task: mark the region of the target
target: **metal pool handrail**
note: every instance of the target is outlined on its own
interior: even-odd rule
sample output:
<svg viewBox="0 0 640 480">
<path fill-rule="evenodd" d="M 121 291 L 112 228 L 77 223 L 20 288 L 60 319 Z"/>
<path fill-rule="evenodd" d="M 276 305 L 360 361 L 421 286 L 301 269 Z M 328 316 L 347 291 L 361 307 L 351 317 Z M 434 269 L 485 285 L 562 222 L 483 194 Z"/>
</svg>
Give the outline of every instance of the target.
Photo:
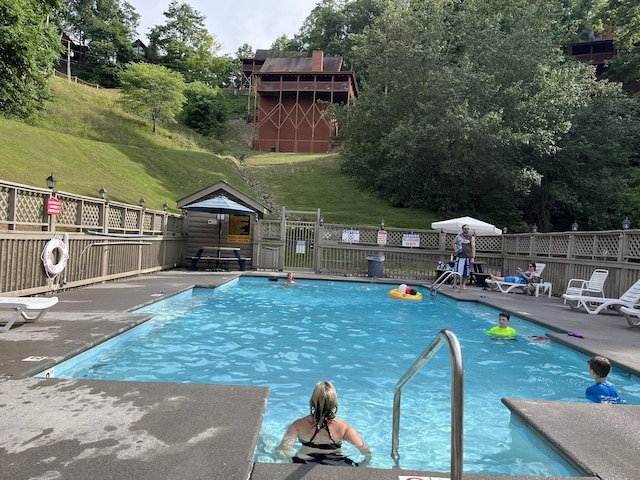
<svg viewBox="0 0 640 480">
<path fill-rule="evenodd" d="M 393 409 L 392 446 L 391 456 L 394 460 L 397 468 L 399 468 L 399 456 L 398 452 L 400 419 L 400 410 L 402 389 L 447 340 L 451 356 L 452 376 L 451 417 L 451 469 L 450 476 L 451 480 L 461 480 L 463 469 L 463 364 L 460 344 L 455 334 L 449 330 L 443 329 L 395 386 Z"/>
<path fill-rule="evenodd" d="M 458 283 L 458 290 L 459 292 L 462 284 L 462 277 L 460 273 L 456 271 L 446 271 L 437 279 L 431 284 L 430 289 L 430 297 L 437 298 L 437 293 L 442 286 L 446 282 L 452 277 L 454 282 L 454 287 L 456 282 Z M 456 281 L 459 280 L 459 282 Z"/>
</svg>

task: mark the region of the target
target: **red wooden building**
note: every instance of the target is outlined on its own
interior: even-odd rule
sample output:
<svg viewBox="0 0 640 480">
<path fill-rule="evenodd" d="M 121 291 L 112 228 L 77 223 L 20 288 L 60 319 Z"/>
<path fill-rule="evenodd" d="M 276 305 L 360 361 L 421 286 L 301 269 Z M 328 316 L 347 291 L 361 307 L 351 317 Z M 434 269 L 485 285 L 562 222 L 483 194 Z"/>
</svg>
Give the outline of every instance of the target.
<svg viewBox="0 0 640 480">
<path fill-rule="evenodd" d="M 314 51 L 311 57 L 276 57 L 270 56 L 272 52 L 258 50 L 255 59 L 243 59 L 243 73 L 250 79 L 256 100 L 254 108 L 254 128 L 253 149 L 263 151 L 309 153 L 325 153 L 331 151 L 330 139 L 337 133 L 337 125 L 323 113 L 328 103 L 337 104 L 346 103 L 357 96 L 357 87 L 354 72 L 343 70 L 343 57 L 324 57 L 323 51 Z"/>
</svg>

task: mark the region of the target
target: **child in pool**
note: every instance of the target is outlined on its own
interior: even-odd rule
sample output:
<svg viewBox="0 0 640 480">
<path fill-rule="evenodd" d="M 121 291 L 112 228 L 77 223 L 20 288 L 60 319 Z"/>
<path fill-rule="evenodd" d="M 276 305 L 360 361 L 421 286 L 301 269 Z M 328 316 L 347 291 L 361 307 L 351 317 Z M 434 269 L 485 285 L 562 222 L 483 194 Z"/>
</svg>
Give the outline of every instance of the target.
<svg viewBox="0 0 640 480">
<path fill-rule="evenodd" d="M 606 357 L 600 356 L 593 356 L 588 362 L 590 368 L 589 373 L 596 383 L 586 389 L 585 395 L 588 400 L 595 403 L 604 403 L 617 404 L 622 403 L 615 386 L 606 380 L 611 368 L 610 362 Z"/>
<path fill-rule="evenodd" d="M 294 280 L 294 276 L 293 272 L 288 272 L 287 275 L 285 283 L 287 285 L 295 285 L 296 283 Z"/>
<path fill-rule="evenodd" d="M 400 284 L 397 290 L 401 293 L 403 294 L 410 295 L 417 295 L 418 291 L 405 284 Z"/>
<path fill-rule="evenodd" d="M 503 337 L 512 338 L 517 335 L 515 329 L 509 326 L 510 320 L 510 315 L 505 312 L 500 312 L 498 319 L 499 324 L 484 333 L 487 335 L 493 337 Z"/>
</svg>

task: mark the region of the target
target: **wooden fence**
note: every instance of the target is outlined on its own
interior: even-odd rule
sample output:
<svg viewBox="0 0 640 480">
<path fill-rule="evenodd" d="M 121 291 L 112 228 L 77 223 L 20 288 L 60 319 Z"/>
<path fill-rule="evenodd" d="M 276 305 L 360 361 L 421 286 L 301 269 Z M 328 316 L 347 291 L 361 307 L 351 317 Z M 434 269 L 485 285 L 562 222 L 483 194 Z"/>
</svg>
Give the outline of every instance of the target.
<svg viewBox="0 0 640 480">
<path fill-rule="evenodd" d="M 182 216 L 136 206 L 69 194 L 4 182 L 0 182 L 0 295 L 32 295 L 145 273 L 185 266 L 187 251 L 187 223 Z M 372 226 L 349 226 L 323 223 L 319 210 L 311 221 L 289 221 L 285 209 L 280 220 L 258 220 L 254 226 L 252 269 L 277 271 L 294 270 L 330 275 L 367 277 L 373 257 L 383 258 L 383 278 L 422 283 L 435 279 L 438 261 L 447 261 L 451 258 L 454 235 L 431 230 L 384 229 Z M 604 289 L 607 296 L 618 297 L 640 277 L 640 229 L 615 231 L 540 233 L 477 237 L 477 261 L 483 262 L 485 271 L 501 275 L 513 274 L 517 267 L 525 268 L 528 261 L 546 263 L 543 279 L 553 283 L 553 294 L 562 294 L 570 278 L 589 278 L 595 268 L 605 268 L 611 273 Z M 69 260 L 62 274 L 50 275 L 43 266 L 43 250 L 52 237 L 62 238 L 65 233 L 68 238 Z M 59 214 L 49 214 L 47 208 L 51 198 L 58 201 Z"/>
<path fill-rule="evenodd" d="M 476 260 L 484 263 L 485 272 L 501 275 L 513 275 L 518 267 L 525 269 L 528 261 L 546 263 L 543 279 L 553 283 L 553 293 L 560 296 L 571 278 L 588 279 L 595 268 L 606 268 L 610 273 L 605 289 L 606 296 L 618 297 L 640 277 L 640 230 L 618 230 L 614 231 L 513 234 L 476 238 L 477 253 Z M 433 281 L 439 261 L 450 261 L 453 252 L 451 246 L 455 235 L 431 230 L 409 230 L 385 228 L 386 245 L 378 245 L 379 227 L 363 226 L 349 226 L 318 223 L 313 243 L 304 250 L 304 255 L 313 255 L 312 269 L 315 273 L 345 276 L 368 276 L 370 256 L 384 257 L 382 278 L 419 282 Z M 290 262 L 292 249 L 286 243 L 286 220 L 258 222 L 254 242 L 254 268 L 269 270 L 295 270 L 300 261 Z M 352 240 L 345 232 L 357 232 L 357 242 Z M 416 243 L 420 246 L 402 246 Z"/>
<path fill-rule="evenodd" d="M 186 235 L 183 216 L 136 206 L 70 194 L 0 181 L 0 295 L 31 295 L 97 283 L 109 280 L 181 266 L 185 258 Z M 69 260 L 62 274 L 52 275 L 43 267 L 45 246 L 53 238 L 62 239 L 66 235 Z"/>
</svg>

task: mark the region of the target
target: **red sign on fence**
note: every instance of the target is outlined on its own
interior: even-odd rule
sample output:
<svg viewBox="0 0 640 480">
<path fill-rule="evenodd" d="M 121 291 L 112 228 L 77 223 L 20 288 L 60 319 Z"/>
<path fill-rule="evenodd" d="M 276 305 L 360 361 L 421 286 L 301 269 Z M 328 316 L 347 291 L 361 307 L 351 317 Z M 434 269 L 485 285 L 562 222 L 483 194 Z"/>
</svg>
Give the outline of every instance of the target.
<svg viewBox="0 0 640 480">
<path fill-rule="evenodd" d="M 61 211 L 61 202 L 59 199 L 53 198 L 48 198 L 47 201 L 47 213 L 51 215 L 59 215 Z"/>
</svg>

